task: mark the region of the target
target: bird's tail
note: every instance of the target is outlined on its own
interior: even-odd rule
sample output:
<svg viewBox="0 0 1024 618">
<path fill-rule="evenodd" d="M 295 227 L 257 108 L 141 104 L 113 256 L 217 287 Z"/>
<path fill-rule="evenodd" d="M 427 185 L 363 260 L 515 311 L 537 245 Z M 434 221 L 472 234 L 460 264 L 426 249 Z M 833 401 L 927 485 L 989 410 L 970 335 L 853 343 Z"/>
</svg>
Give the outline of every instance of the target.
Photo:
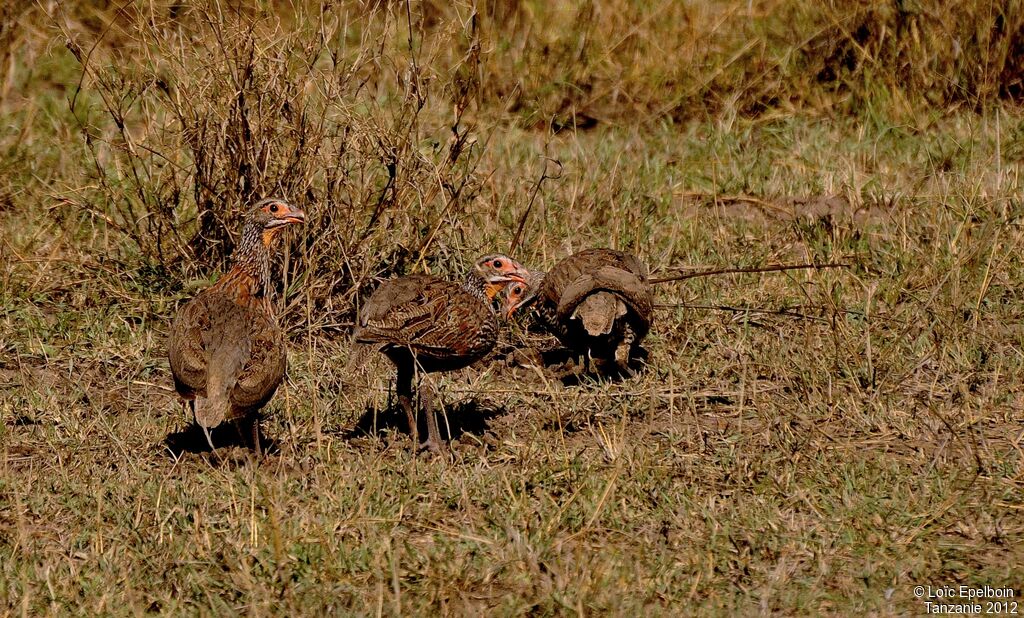
<svg viewBox="0 0 1024 618">
<path fill-rule="evenodd" d="M 210 350 L 207 367 L 206 396 L 195 398 L 195 415 L 197 424 L 206 429 L 211 429 L 217 426 L 227 418 L 231 410 L 230 395 L 249 356 L 249 344 L 247 340 L 233 342 L 233 345 L 222 345 Z"/>
<path fill-rule="evenodd" d="M 616 321 L 627 313 L 626 305 L 614 294 L 610 292 L 600 291 L 585 298 L 576 309 L 573 315 L 579 316 L 583 323 L 585 330 L 592 336 L 606 335 L 611 333 Z"/>
<path fill-rule="evenodd" d="M 227 416 L 230 409 L 230 400 L 226 389 L 221 388 L 221 392 L 217 393 L 213 396 L 195 398 L 195 420 L 205 431 L 218 426 Z M 208 384 L 208 393 L 211 389 L 212 385 Z"/>
</svg>

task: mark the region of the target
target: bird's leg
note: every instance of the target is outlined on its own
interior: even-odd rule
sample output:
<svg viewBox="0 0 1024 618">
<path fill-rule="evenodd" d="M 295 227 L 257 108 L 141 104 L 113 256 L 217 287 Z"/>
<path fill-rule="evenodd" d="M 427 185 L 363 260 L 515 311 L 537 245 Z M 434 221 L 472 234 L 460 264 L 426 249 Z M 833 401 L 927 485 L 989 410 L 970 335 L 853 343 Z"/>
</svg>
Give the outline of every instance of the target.
<svg viewBox="0 0 1024 618">
<path fill-rule="evenodd" d="M 635 377 L 636 373 L 629 365 L 631 359 L 635 340 L 635 334 L 633 328 L 627 324 L 624 335 L 622 340 L 616 348 L 614 354 L 614 359 L 619 368 L 630 377 Z"/>
<path fill-rule="evenodd" d="M 418 446 L 419 442 L 418 433 L 418 429 L 412 400 L 413 390 L 414 369 L 411 362 L 398 364 L 397 371 L 396 390 L 400 405 L 403 409 L 407 417 L 409 427 L 409 431 L 412 438 L 414 449 Z"/>
<path fill-rule="evenodd" d="M 432 384 L 427 379 L 426 388 L 421 387 L 419 390 L 423 408 L 427 419 L 428 437 L 422 448 L 436 454 L 441 451 L 441 440 L 434 403 L 437 399 L 436 393 Z"/>
<path fill-rule="evenodd" d="M 238 433 L 240 441 L 254 451 L 258 456 L 262 455 L 260 440 L 259 420 L 256 415 L 252 414 L 239 419 L 235 423 L 235 427 Z"/>
<path fill-rule="evenodd" d="M 263 453 L 261 443 L 261 435 L 259 419 L 255 416 L 252 420 L 251 435 L 253 442 L 254 449 L 258 457 L 262 457 Z"/>
</svg>

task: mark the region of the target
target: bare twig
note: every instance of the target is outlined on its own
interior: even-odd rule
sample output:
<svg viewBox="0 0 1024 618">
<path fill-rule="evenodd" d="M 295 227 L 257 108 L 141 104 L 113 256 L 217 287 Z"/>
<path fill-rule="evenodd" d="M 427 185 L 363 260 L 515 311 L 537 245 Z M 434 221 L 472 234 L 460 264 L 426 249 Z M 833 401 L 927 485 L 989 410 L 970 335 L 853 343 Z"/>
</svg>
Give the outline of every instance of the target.
<svg viewBox="0 0 1024 618">
<path fill-rule="evenodd" d="M 785 309 L 767 309 L 755 307 L 741 307 L 725 305 L 703 305 L 684 303 L 660 303 L 655 305 L 656 309 L 679 308 L 720 311 L 726 311 L 736 313 L 752 313 L 783 316 L 822 322 L 828 322 L 823 318 Z"/>
<path fill-rule="evenodd" d="M 548 179 L 558 179 L 562 177 L 563 166 L 559 160 L 548 157 L 544 157 L 544 168 L 534 187 L 530 200 L 525 210 L 520 218 L 516 233 L 510 245 L 509 251 L 509 255 L 514 255 L 517 248 L 520 242 L 525 225 L 539 191 L 544 181 Z M 558 166 L 558 170 L 556 175 L 548 175 L 547 170 L 548 161 Z"/>
<path fill-rule="evenodd" d="M 792 265 L 778 264 L 760 267 L 732 268 L 705 270 L 682 273 L 675 275 L 664 277 L 649 279 L 647 283 L 656 284 L 685 280 L 693 278 L 724 274 L 773 272 L 793 270 L 810 269 L 849 268 L 850 264 L 840 263 L 827 263 L 823 264 L 798 264 Z"/>
</svg>

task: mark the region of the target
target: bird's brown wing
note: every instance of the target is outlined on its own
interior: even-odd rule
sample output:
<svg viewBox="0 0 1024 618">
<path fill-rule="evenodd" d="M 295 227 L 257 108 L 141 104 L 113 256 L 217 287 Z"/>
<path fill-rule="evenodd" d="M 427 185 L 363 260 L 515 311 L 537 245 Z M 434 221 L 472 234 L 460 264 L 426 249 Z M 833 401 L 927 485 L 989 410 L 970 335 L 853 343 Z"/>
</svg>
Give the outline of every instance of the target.
<svg viewBox="0 0 1024 618">
<path fill-rule="evenodd" d="M 557 319 L 566 321 L 589 295 L 599 292 L 610 292 L 623 301 L 648 328 L 653 317 L 653 302 L 648 285 L 633 273 L 613 266 L 602 266 L 594 271 L 582 275 L 565 287 L 557 305 Z"/>
<path fill-rule="evenodd" d="M 201 293 L 180 311 L 172 326 L 168 347 L 171 367 L 179 393 L 196 399 L 196 421 L 204 427 L 215 427 L 225 420 L 248 414 L 268 401 L 283 378 L 285 369 L 285 351 L 283 337 L 273 318 L 255 309 L 240 306 L 225 296 L 211 290 Z"/>
<path fill-rule="evenodd" d="M 493 316 L 487 306 L 464 290 L 459 284 L 434 278 L 418 277 L 412 281 L 402 278 L 386 282 L 370 298 L 355 334 L 355 342 L 362 344 L 375 344 L 379 347 L 388 345 L 407 348 L 416 354 L 438 359 L 457 358 L 475 354 L 482 348 L 493 346 L 491 335 Z"/>
<path fill-rule="evenodd" d="M 428 275 L 409 275 L 383 282 L 373 293 L 363 306 L 359 315 L 359 326 L 376 325 L 393 320 L 397 310 L 406 306 L 419 304 L 426 289 L 440 280 Z"/>
<path fill-rule="evenodd" d="M 429 329 L 431 324 L 442 311 L 442 297 L 437 291 L 444 282 L 435 278 L 420 275 L 399 278 L 384 282 L 371 296 L 364 306 L 354 338 L 357 343 L 376 343 L 406 346 L 423 331 Z"/>
<path fill-rule="evenodd" d="M 205 397 L 208 360 L 204 336 L 210 327 L 210 314 L 202 294 L 190 301 L 180 309 L 172 323 L 168 339 L 168 357 L 177 392 L 182 396 L 191 399 L 197 394 Z"/>
<path fill-rule="evenodd" d="M 234 408 L 247 412 L 261 407 L 271 398 L 282 381 L 286 372 L 287 363 L 284 336 L 276 321 L 264 314 L 252 311 L 247 320 L 248 355 L 243 366 L 238 368 L 236 381 L 231 393 L 231 402 Z"/>
<path fill-rule="evenodd" d="M 419 304 L 423 291 L 434 278 L 427 275 L 410 275 L 383 282 L 364 303 L 360 311 L 352 336 L 353 343 L 345 372 L 349 373 L 360 368 L 372 357 L 373 353 L 385 346 L 395 343 L 402 330 L 402 323 L 409 320 L 426 319 L 427 315 L 412 308 Z"/>
<path fill-rule="evenodd" d="M 632 273 L 642 281 L 646 281 L 648 275 L 646 267 L 635 256 L 621 251 L 604 248 L 594 248 L 581 251 L 566 257 L 555 265 L 546 275 L 541 286 L 540 295 L 558 304 L 566 288 L 584 274 L 596 272 L 600 267 L 612 267 Z"/>
<path fill-rule="evenodd" d="M 203 297 L 206 302 L 210 317 L 210 328 L 204 331 L 204 346 L 207 357 L 206 397 L 196 397 L 195 414 L 197 424 L 212 429 L 228 418 L 237 416 L 231 397 L 241 371 L 250 356 L 251 343 L 248 336 L 246 323 L 251 312 L 219 294 L 208 294 Z"/>
<path fill-rule="evenodd" d="M 433 315 L 432 320 L 421 325 L 411 342 L 414 350 L 421 355 L 427 355 L 442 361 L 448 360 L 456 362 L 481 356 L 492 348 L 497 339 L 497 322 L 492 310 L 483 302 L 455 283 L 445 282 L 443 286 L 436 286 L 432 295 Z"/>
</svg>

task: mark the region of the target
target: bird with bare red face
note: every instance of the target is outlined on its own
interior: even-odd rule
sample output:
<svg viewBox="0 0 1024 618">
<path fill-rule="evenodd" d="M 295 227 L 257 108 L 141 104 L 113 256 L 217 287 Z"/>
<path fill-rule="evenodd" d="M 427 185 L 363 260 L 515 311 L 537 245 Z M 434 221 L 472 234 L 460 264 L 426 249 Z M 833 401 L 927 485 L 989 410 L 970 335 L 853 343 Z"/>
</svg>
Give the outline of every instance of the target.
<svg viewBox="0 0 1024 618">
<path fill-rule="evenodd" d="M 395 365 L 397 372 L 397 392 L 400 404 L 406 414 L 414 445 L 418 445 L 418 433 L 413 401 L 413 382 L 418 374 L 451 371 L 463 368 L 484 357 L 495 346 L 499 327 L 492 301 L 508 283 L 524 281 L 525 269 L 512 258 L 495 254 L 480 258 L 463 282 L 454 282 L 427 275 L 410 275 L 386 281 L 378 287 L 363 306 L 353 333 L 354 346 L 348 369 L 361 367 L 372 351 L 380 351 Z M 440 450 L 440 439 L 435 412 L 430 405 L 424 405 L 429 436 L 423 447 L 435 452 Z"/>
<path fill-rule="evenodd" d="M 286 352 L 284 338 L 271 305 L 272 286 L 270 261 L 284 228 L 305 222 L 305 213 L 280 199 L 266 199 L 259 202 L 245 215 L 241 237 L 233 253 L 231 268 L 210 287 L 202 291 L 180 309 L 171 325 L 168 342 L 168 356 L 176 390 L 205 434 L 211 449 L 215 448 L 209 431 L 226 421 L 233 421 L 246 439 L 251 438 L 253 448 L 260 449 L 257 413 L 272 397 L 286 374 Z"/>
</svg>

